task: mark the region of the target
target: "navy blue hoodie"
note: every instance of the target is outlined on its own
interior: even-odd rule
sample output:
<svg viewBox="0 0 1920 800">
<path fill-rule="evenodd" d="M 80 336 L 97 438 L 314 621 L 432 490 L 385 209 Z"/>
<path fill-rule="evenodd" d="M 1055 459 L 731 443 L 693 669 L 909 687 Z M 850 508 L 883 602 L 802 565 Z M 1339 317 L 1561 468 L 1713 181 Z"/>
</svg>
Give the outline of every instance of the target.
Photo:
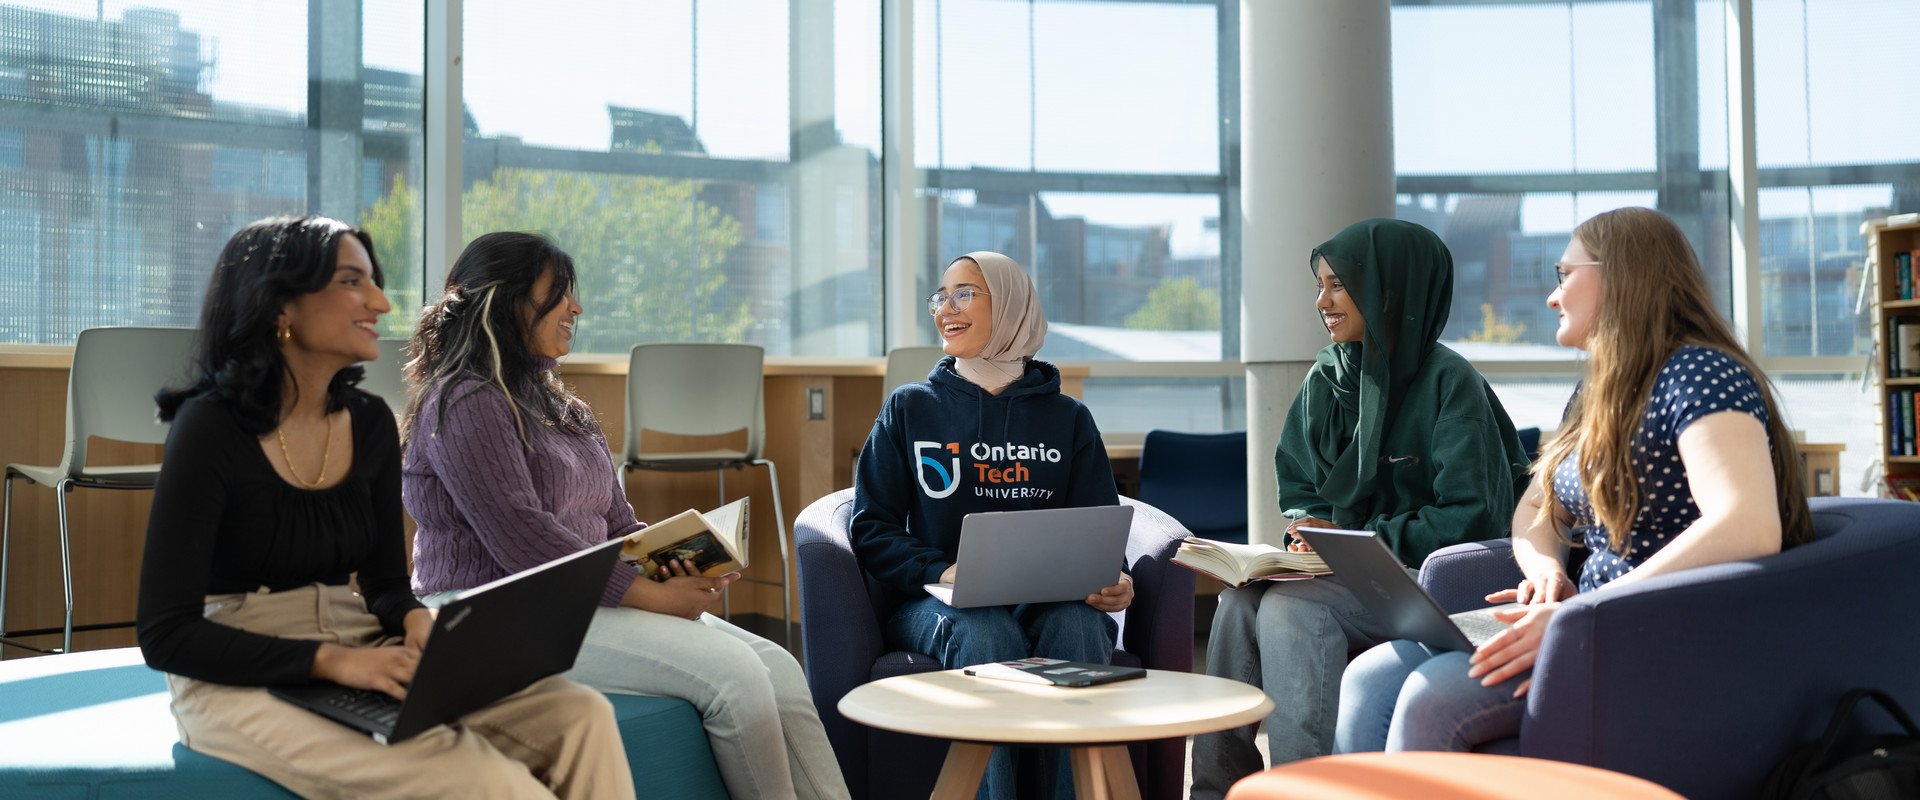
<svg viewBox="0 0 1920 800">
<path fill-rule="evenodd" d="M 935 366 L 926 382 L 901 385 L 888 399 L 860 455 L 850 533 L 852 546 L 865 572 L 884 585 L 910 597 L 924 596 L 923 584 L 934 583 L 956 559 L 962 517 L 975 512 L 1117 505 L 1119 500 L 1101 436 L 1088 409 L 1076 399 L 1060 393 L 1059 370 L 1047 362 L 1029 361 L 1025 375 L 996 396 L 958 375 L 949 356 Z"/>
</svg>

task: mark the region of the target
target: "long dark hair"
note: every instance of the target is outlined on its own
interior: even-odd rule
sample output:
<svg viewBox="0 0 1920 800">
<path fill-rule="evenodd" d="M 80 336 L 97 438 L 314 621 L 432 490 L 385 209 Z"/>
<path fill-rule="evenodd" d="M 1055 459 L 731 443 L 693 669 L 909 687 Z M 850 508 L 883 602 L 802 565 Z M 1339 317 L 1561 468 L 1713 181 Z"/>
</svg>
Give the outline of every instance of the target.
<svg viewBox="0 0 1920 800">
<path fill-rule="evenodd" d="M 528 346 L 531 325 L 565 301 L 576 281 L 573 259 L 543 235 L 520 232 L 496 232 L 483 235 L 469 243 L 450 269 L 443 298 L 424 311 L 408 347 L 413 356 L 406 366 L 408 380 L 416 389 L 403 417 L 401 439 L 408 442 L 430 395 L 454 391 L 455 385 L 466 382 L 462 396 L 490 385 L 508 396 L 522 443 L 530 448 L 524 417 L 530 414 L 568 433 L 581 434 L 593 429 L 591 411 L 568 391 L 551 369 L 542 369 Z M 539 277 L 550 269 L 552 276 L 548 295 L 537 303 L 532 291 Z M 436 426 L 444 420 L 446 407 L 456 398 L 449 396 L 439 399 Z"/>
<path fill-rule="evenodd" d="M 277 341 L 277 318 L 290 300 L 326 288 L 335 273 L 341 237 L 354 236 L 368 249 L 375 284 L 384 288 L 384 277 L 367 232 L 328 217 L 270 217 L 251 223 L 233 235 L 223 249 L 212 274 L 199 325 L 194 381 L 186 389 L 163 389 L 154 396 L 162 421 L 171 421 L 182 404 L 194 396 L 211 393 L 228 403 L 243 430 L 254 435 L 263 435 L 279 426 L 282 407 L 282 391 L 289 369 Z M 365 373 L 358 365 L 337 371 L 328 384 L 327 412 L 342 409 Z"/>
</svg>

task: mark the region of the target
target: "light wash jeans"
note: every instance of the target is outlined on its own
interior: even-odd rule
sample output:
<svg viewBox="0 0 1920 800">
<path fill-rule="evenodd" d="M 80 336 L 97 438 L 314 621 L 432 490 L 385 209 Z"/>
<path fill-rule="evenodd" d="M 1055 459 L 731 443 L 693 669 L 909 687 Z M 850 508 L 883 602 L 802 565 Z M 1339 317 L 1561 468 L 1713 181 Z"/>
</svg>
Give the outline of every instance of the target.
<svg viewBox="0 0 1920 800">
<path fill-rule="evenodd" d="M 786 798 L 844 800 L 849 794 L 798 662 L 785 649 L 708 613 L 691 620 L 636 609 L 598 607 L 568 678 L 608 693 L 661 696 L 688 700 L 701 715 L 715 761 L 729 795 L 735 798 Z M 454 592 L 422 596 L 422 602 L 435 606 L 445 602 Z"/>
<path fill-rule="evenodd" d="M 1351 662 L 1344 676 L 1336 738 L 1337 753 L 1410 750 L 1468 752 L 1477 744 L 1517 735 L 1525 708 L 1525 698 L 1513 698 L 1513 691 L 1531 674 L 1530 670 L 1491 687 L 1480 685 L 1480 678 L 1468 678 L 1470 652 L 1439 651 L 1413 641 L 1398 640 L 1373 648 Z"/>
<path fill-rule="evenodd" d="M 886 643 L 890 648 L 925 653 L 939 659 L 943 667 L 951 669 L 982 663 L 1040 657 L 1105 664 L 1110 662 L 1118 627 L 1112 617 L 1080 601 L 1025 605 L 957 609 L 929 596 L 900 607 L 886 624 Z M 996 747 L 976 798 L 980 800 L 1014 800 L 1017 796 L 1017 753 L 1039 754 L 1040 775 L 1049 776 L 1055 798 L 1074 798 L 1071 768 L 1062 748 L 1041 749 Z"/>
<path fill-rule="evenodd" d="M 1330 575 L 1306 580 L 1281 582 L 1261 581 L 1221 593 L 1208 642 L 1206 673 L 1262 687 L 1276 707 L 1265 721 L 1272 765 L 1332 753 L 1341 679 L 1349 652 L 1390 638 L 1383 624 L 1373 618 L 1337 577 Z M 1255 724 L 1193 737 L 1192 800 L 1218 800 L 1237 780 L 1265 768 L 1255 743 Z"/>
</svg>

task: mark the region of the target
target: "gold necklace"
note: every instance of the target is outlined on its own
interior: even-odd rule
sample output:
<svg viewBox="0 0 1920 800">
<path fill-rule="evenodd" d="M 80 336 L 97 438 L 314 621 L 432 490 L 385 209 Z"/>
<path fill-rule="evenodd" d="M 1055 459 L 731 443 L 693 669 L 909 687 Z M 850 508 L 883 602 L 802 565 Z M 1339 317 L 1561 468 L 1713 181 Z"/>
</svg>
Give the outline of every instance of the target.
<svg viewBox="0 0 1920 800">
<path fill-rule="evenodd" d="M 307 482 L 295 472 L 285 442 L 283 430 L 284 426 L 275 430 L 289 475 L 293 477 L 295 481 L 310 489 L 319 487 L 326 479 L 327 467 L 330 459 L 333 425 L 333 414 L 327 413 L 327 437 L 326 444 L 323 454 L 323 461 L 318 478 L 311 482 Z"/>
</svg>

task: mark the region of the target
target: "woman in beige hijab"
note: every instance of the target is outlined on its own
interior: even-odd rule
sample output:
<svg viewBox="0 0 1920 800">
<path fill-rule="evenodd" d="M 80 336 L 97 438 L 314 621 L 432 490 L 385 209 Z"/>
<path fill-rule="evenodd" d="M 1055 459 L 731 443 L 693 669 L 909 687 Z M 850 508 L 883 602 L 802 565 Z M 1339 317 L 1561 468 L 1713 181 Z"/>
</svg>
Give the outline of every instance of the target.
<svg viewBox="0 0 1920 800">
<path fill-rule="evenodd" d="M 1017 606 L 955 609 L 926 594 L 924 584 L 953 581 L 962 516 L 975 512 L 1114 505 L 1119 502 L 1101 436 L 1087 407 L 1061 392 L 1058 368 L 1033 357 L 1044 341 L 1047 326 L 1030 276 L 1013 260 L 995 252 L 973 252 L 952 261 L 927 305 L 946 354 L 924 382 L 901 385 L 886 402 L 859 459 L 851 529 L 852 546 L 866 573 L 892 597 L 875 599 L 887 611 L 886 648 L 933 655 L 947 668 L 1036 656 L 1108 664 L 1118 626 L 1108 613 L 1126 609 L 1134 596 L 1130 577 L 1119 573 L 1115 584 L 1082 600 Z M 1002 747 L 990 763 L 980 798 L 1014 798 L 1014 758 Z M 1040 751 L 1053 796 L 1072 797 L 1071 773 L 1057 751 Z"/>
</svg>

